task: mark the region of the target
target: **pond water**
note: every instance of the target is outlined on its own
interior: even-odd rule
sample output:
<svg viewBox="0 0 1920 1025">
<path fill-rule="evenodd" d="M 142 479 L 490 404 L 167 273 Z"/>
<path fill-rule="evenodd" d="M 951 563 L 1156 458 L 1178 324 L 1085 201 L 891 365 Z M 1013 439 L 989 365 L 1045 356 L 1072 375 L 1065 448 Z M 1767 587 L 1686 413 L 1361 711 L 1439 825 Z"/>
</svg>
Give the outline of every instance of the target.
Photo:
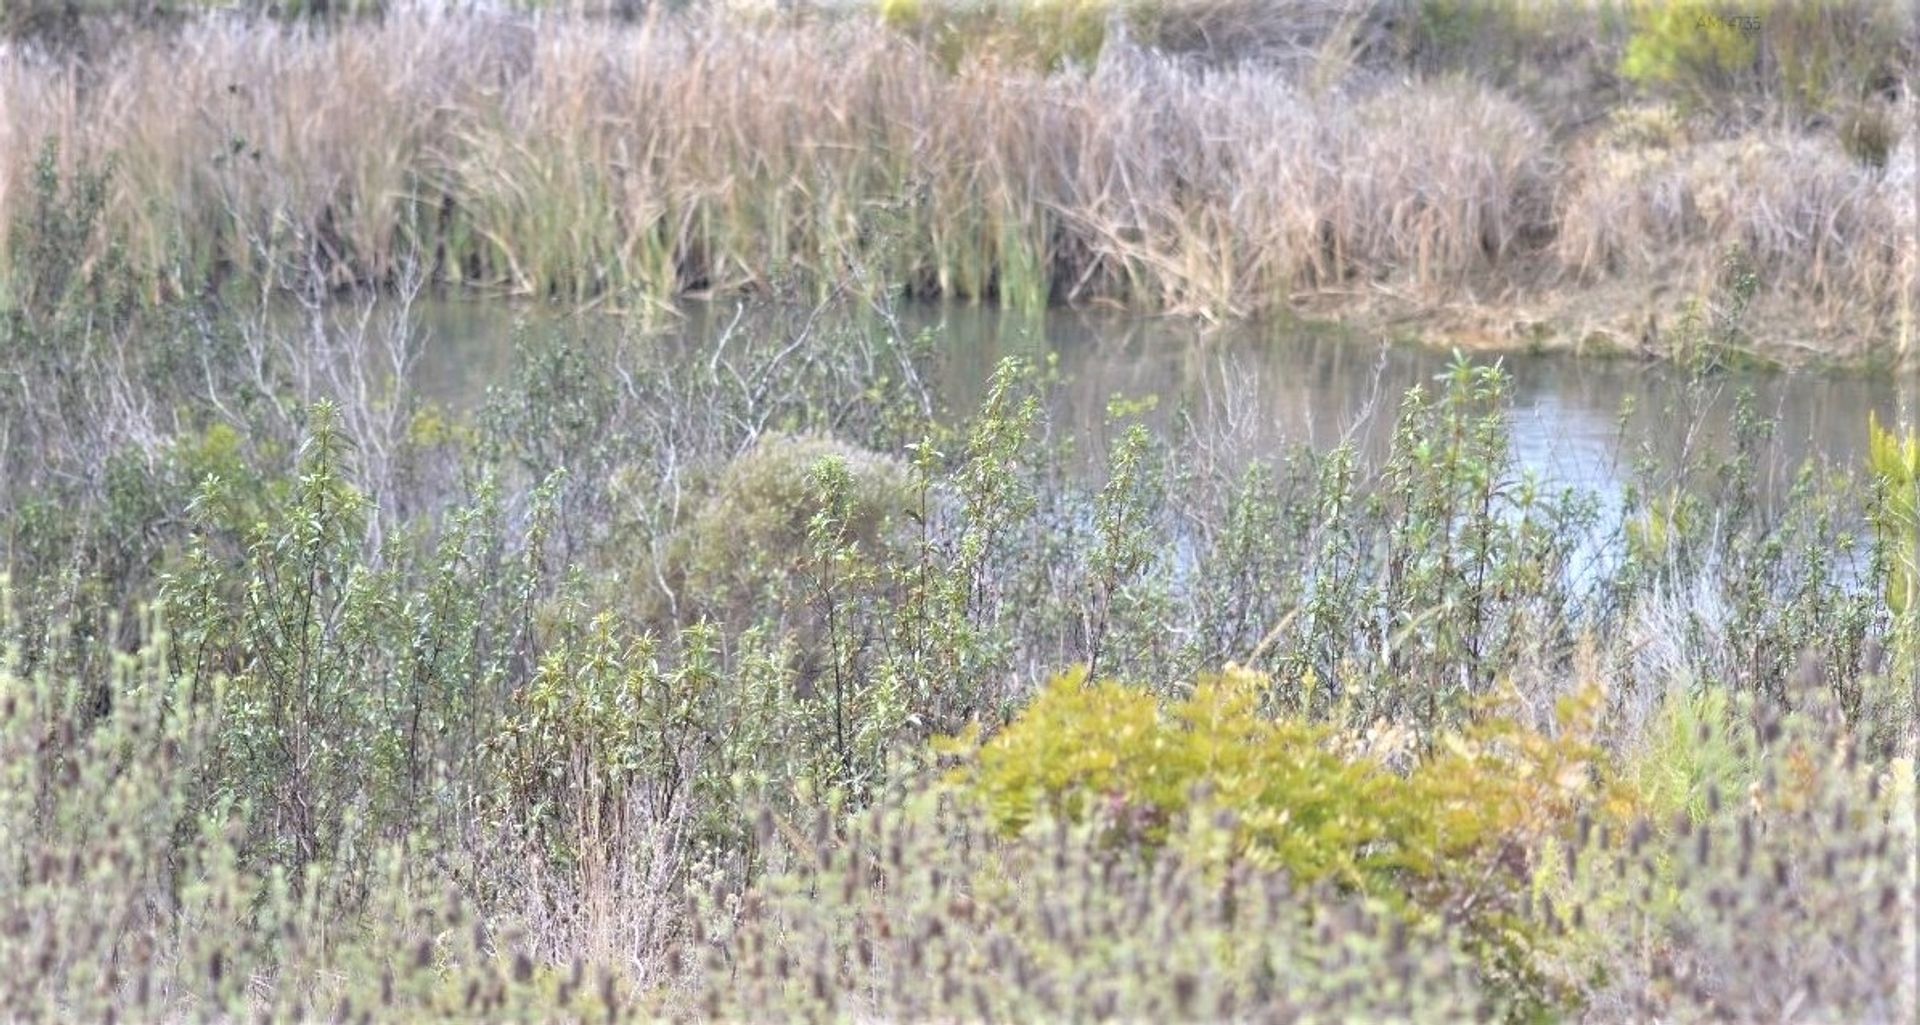
<svg viewBox="0 0 1920 1025">
<path fill-rule="evenodd" d="M 1409 388 L 1442 374 L 1454 357 L 1431 349 L 1273 325 L 1208 330 L 1186 321 L 1067 311 L 1034 318 L 977 306 L 922 306 L 903 311 L 903 327 L 936 332 L 936 386 L 950 409 L 962 414 L 976 407 L 992 369 L 1007 355 L 1056 356 L 1063 380 L 1053 417 L 1095 461 L 1111 440 L 1107 410 L 1110 399 L 1152 400 L 1151 420 L 1165 425 L 1180 416 L 1236 460 L 1272 453 L 1301 441 L 1325 448 L 1349 436 L 1371 455 L 1384 451 L 1400 400 Z M 1806 460 L 1839 468 L 1863 466 L 1869 410 L 1894 423 L 1920 406 L 1920 381 L 1911 375 L 1740 370 L 1715 373 L 1696 387 L 1673 365 L 1557 355 L 1469 356 L 1476 362 L 1500 361 L 1512 374 L 1511 438 L 1517 461 L 1548 484 L 1615 496 L 1643 452 L 1667 459 L 1725 445 L 1738 394 L 1751 390 L 1757 412 L 1773 424 L 1774 440 L 1763 480 L 1763 495 L 1779 496 Z M 417 381 L 429 395 L 455 406 L 471 404 L 508 370 L 516 325 L 536 333 L 616 330 L 613 319 L 591 314 L 563 315 L 497 302 L 439 301 L 414 308 L 422 338 Z M 732 320 L 735 307 L 693 305 L 666 332 L 699 347 Z"/>
</svg>

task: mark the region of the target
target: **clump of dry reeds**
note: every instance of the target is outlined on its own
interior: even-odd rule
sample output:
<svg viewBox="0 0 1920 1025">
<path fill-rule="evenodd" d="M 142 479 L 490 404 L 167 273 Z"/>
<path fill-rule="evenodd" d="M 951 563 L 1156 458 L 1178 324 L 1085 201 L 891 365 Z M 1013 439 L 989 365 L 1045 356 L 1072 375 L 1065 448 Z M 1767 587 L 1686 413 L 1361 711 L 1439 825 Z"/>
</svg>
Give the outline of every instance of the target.
<svg viewBox="0 0 1920 1025">
<path fill-rule="evenodd" d="M 0 47 L 0 219 L 15 219 L 27 205 L 33 159 L 45 141 L 57 141 L 62 165 L 114 166 L 113 195 L 101 234 L 120 243 L 151 293 L 180 294 L 236 279 L 260 286 L 385 283 L 411 257 L 428 254 L 442 279 L 518 293 L 576 297 L 821 287 L 850 278 L 929 294 L 1023 304 L 1101 300 L 1215 316 L 1259 314 L 1311 294 L 1375 295 L 1374 282 L 1430 302 L 1467 300 L 1517 284 L 1549 289 L 1602 276 L 1713 266 L 1728 245 L 1744 245 L 1770 287 L 1874 321 L 1891 319 L 1900 293 L 1898 175 L 1846 161 L 1835 141 L 1776 132 L 1653 154 L 1606 145 L 1568 163 L 1541 113 L 1485 83 L 1366 75 L 1325 29 L 1287 28 L 1293 59 L 1195 62 L 1116 37 L 1092 60 L 1049 69 L 982 56 L 952 65 L 911 34 L 852 17 L 750 18 L 709 13 L 626 22 L 466 13 L 420 5 L 374 20 L 321 25 L 242 18 L 197 20 L 84 53 L 50 56 L 19 42 Z"/>
<path fill-rule="evenodd" d="M 1640 147 L 1593 150 L 1568 186 L 1560 215 L 1555 254 L 1564 270 L 1585 279 L 1616 275 L 1677 275 L 1696 282 L 1711 277 L 1721 254 L 1733 247 L 1776 291 L 1799 295 L 1824 308 L 1883 318 L 1891 313 L 1903 286 L 1903 255 L 1911 235 L 1912 205 L 1882 180 L 1850 162 L 1837 146 L 1797 137 L 1774 135 L 1709 142 L 1680 148 Z"/>
</svg>

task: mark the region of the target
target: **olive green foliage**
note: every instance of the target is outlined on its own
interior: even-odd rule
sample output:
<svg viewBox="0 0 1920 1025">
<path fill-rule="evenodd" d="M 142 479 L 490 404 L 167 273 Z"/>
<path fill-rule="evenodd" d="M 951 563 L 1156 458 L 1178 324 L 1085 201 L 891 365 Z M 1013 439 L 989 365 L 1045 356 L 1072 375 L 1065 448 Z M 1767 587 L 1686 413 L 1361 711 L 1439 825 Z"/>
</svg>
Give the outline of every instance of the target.
<svg viewBox="0 0 1920 1025">
<path fill-rule="evenodd" d="M 120 14 L 132 20 L 151 19 L 172 13 L 179 5 L 168 0 L 140 0 L 123 4 L 112 3 L 107 0 L 16 0 L 0 11 L 0 38 L 62 43 L 74 41 L 80 34 L 83 20 L 105 14 Z"/>
<path fill-rule="evenodd" d="M 9 272 L 0 278 L 0 310 L 19 316 L 46 319 L 87 293 L 91 310 L 108 310 L 125 297 L 128 268 L 122 250 L 106 231 L 103 217 L 113 176 L 112 168 L 81 169 L 70 176 L 62 176 L 58 145 L 50 140 L 42 147 L 33 166 L 30 206 L 7 225 L 5 266 Z"/>
<path fill-rule="evenodd" d="M 980 746 L 958 778 L 1002 831 L 1018 833 L 1036 820 L 1096 821 L 1107 841 L 1128 848 L 1188 844 L 1196 821 L 1217 824 L 1189 856 L 1226 855 L 1309 886 L 1325 883 L 1419 917 L 1430 914 L 1461 926 L 1466 948 L 1489 960 L 1487 971 L 1516 1002 L 1550 1002 L 1554 995 L 1515 958 L 1522 945 L 1538 941 L 1504 895 L 1519 886 L 1525 852 L 1568 830 L 1576 812 L 1619 817 L 1631 802 L 1613 791 L 1593 740 L 1597 695 L 1565 698 L 1551 737 L 1491 715 L 1464 732 L 1435 738 L 1436 749 L 1398 772 L 1372 750 L 1345 750 L 1338 731 L 1298 719 L 1267 717 L 1257 707 L 1268 682 L 1241 669 L 1200 680 L 1183 700 L 1162 703 L 1148 691 L 1070 673 L 1055 679 L 1014 722 Z M 1369 747 L 1390 743 L 1391 731 L 1375 730 Z"/>
<path fill-rule="evenodd" d="M 1853 106 L 1842 115 L 1839 126 L 1839 138 L 1843 148 L 1857 163 L 1876 172 L 1883 172 L 1900 141 L 1901 136 L 1895 114 L 1883 103 L 1862 103 Z"/>
<path fill-rule="evenodd" d="M 470 1020 L 1008 1018 L 1632 1016 L 1618 1007 L 1711 1008 L 1656 974 L 1677 965 L 1738 1016 L 1881 1017 L 1900 1000 L 1881 918 L 1851 919 L 1913 847 L 1894 811 L 1910 790 L 1912 714 L 1881 653 L 1908 651 L 1886 467 L 1807 470 L 1770 498 L 1770 423 L 1745 400 L 1720 439 L 1677 460 L 1636 459 L 1625 498 L 1548 492 L 1519 470 L 1506 430 L 1509 376 L 1465 359 L 1403 398 L 1380 448 L 1303 446 L 1231 460 L 1189 420 L 1163 431 L 1136 401 L 1112 404 L 1105 447 L 1082 447 L 1053 415 L 1062 383 L 1052 362 L 1004 361 L 971 409 L 944 408 L 926 340 L 904 336 L 886 294 L 742 309 L 739 333 L 662 339 L 644 316 L 529 323 L 476 409 L 432 404 L 409 373 L 418 351 L 405 288 L 385 301 L 307 294 L 300 305 L 125 301 L 106 281 L 39 290 L 0 338 L 0 918 L 0 1018 Z M 46 269 L 85 268 L 116 236 L 83 229 L 86 189 L 44 196 L 55 213 L 15 233 Z M 1780 852 L 1795 901 L 1675 868 L 1703 830 L 1722 856 L 1744 842 L 1727 810 L 1759 801 L 1751 865 L 1766 880 Z M 1583 869 L 1634 835 L 1671 851 L 1643 877 Z M 1829 888 L 1808 810 L 1855 825 Z M 940 776 L 929 742 L 974 731 L 979 750 L 957 784 Z M 1664 422 L 1697 421 L 1719 383 L 1707 362 Z M 1687 928 L 1718 907 L 1738 914 L 1712 933 Z"/>
<path fill-rule="evenodd" d="M 1762 19 L 1758 9 L 1706 3 L 1658 4 L 1640 4 L 1635 32 L 1622 59 L 1622 72 L 1630 79 L 1669 84 L 1680 83 L 1691 89 L 1729 89 L 1735 75 L 1750 71 L 1757 60 Z"/>
<path fill-rule="evenodd" d="M 0 1009 L 9 1020 L 183 1020 L 200 1017 L 284 1020 L 473 1021 L 585 1021 L 631 1005 L 633 998 L 605 968 L 591 978 L 533 964 L 526 932 L 492 931 L 457 891 L 422 889 L 412 861 L 435 856 L 435 840 L 424 833 L 406 847 L 384 845 L 362 864 L 313 864 L 298 872 L 249 858 L 244 837 L 246 806 L 206 800 L 206 783 L 216 758 L 221 707 L 168 668 L 174 654 L 163 634 L 152 645 L 114 658 L 107 710 L 95 706 L 100 695 L 44 673 L 23 673 L 17 647 L 0 653 L 0 778 L 6 783 L 0 809 L 6 871 L 0 879 Z"/>
<path fill-rule="evenodd" d="M 1634 4 L 1632 34 L 1621 57 L 1620 70 L 1630 81 L 1667 90 L 1694 106 L 1714 110 L 1763 97 L 1801 111 L 1830 109 L 1835 103 L 1855 102 L 1899 79 L 1902 17 L 1896 5 L 1869 0 L 1819 0 L 1803 3 L 1784 3 L 1773 0 L 1711 0 L 1704 2 Z"/>
<path fill-rule="evenodd" d="M 254 16 L 314 20 L 379 15 L 389 7 L 388 0 L 10 0 L 0 11 L 0 39 L 51 49 L 102 50 L 110 47 L 115 33 L 171 27 L 190 17 L 214 11 L 231 12 L 238 10 Z"/>
<path fill-rule="evenodd" d="M 1695 693 L 1678 690 L 1669 693 L 1657 710 L 1655 721 L 1645 733 L 1646 748 L 1632 758 L 1632 789 L 1638 796 L 1644 813 L 1660 822 L 1681 814 L 1697 822 L 1707 818 L 1710 803 L 1724 799 L 1724 795 L 1744 793 L 1758 777 L 1753 757 L 1738 750 L 1723 726 L 1732 720 L 1733 700 L 1725 689 L 1710 686 Z"/>
<path fill-rule="evenodd" d="M 1465 67 L 1478 67 L 1490 74 L 1506 76 L 1520 86 L 1535 71 L 1532 65 L 1552 55 L 1565 55 L 1571 50 L 1609 46 L 1613 35 L 1608 25 L 1596 22 L 1577 5 L 1518 2 L 1514 0 L 1417 0 L 1403 23 L 1395 25 L 1393 44 L 1416 67 L 1429 73 L 1443 73 Z"/>
<path fill-rule="evenodd" d="M 1878 491 L 1872 518 L 1880 539 L 1879 557 L 1885 564 L 1887 606 L 1895 621 L 1896 676 L 1907 675 L 1920 682 L 1920 439 L 1880 425 L 1875 418 L 1869 422 L 1870 441 L 1869 460 Z"/>
<path fill-rule="evenodd" d="M 1387 796 L 1394 779 L 1380 767 L 1349 763 L 1331 751 L 1327 732 L 1304 723 L 1264 719 L 1255 710 L 1267 682 L 1243 673 L 1199 680 L 1190 696 L 1165 708 L 1150 691 L 1107 681 L 1088 683 L 1082 670 L 1055 678 L 1014 721 L 980 748 L 975 789 L 1000 828 L 1017 832 L 1038 816 L 1083 820 L 1096 813 L 1126 827 L 1132 842 L 1164 843 L 1194 805 L 1230 812 L 1258 862 L 1285 869 L 1309 885 L 1327 878 L 1355 887 L 1399 864 L 1429 852 L 1410 852 L 1400 841 L 1408 824 Z"/>
<path fill-rule="evenodd" d="M 1495 367 L 1475 367 L 1458 359 L 1441 383 L 1444 390 L 1436 402 L 1425 389 L 1409 393 L 1403 405 L 1381 509 L 1391 525 L 1387 569 L 1395 598 L 1389 644 L 1395 666 L 1410 672 L 1413 652 L 1438 654 L 1454 671 L 1422 681 L 1424 707 L 1416 710 L 1433 729 L 1488 685 L 1495 644 L 1535 645 L 1551 634 L 1562 615 L 1545 582 L 1562 571 L 1569 557 L 1567 530 L 1547 528 L 1545 524 L 1577 525 L 1586 514 L 1570 497 L 1547 494 L 1533 480 L 1512 477 L 1504 405 L 1508 379 Z M 1390 705 L 1381 711 L 1400 716 L 1409 710 Z"/>
<path fill-rule="evenodd" d="M 994 0 L 972 3 L 922 2 L 918 0 L 881 0 L 878 7 L 883 23 L 921 39 L 949 71 L 957 70 L 968 61 L 1007 61 L 1045 71 L 1062 69 L 1072 64 L 1089 65 L 1101 54 L 1114 5 L 1106 0 L 1041 0 L 1031 3 L 1005 3 Z"/>
<path fill-rule="evenodd" d="M 1883 426 L 1874 418 L 1869 424 L 1870 439 L 1869 458 L 1871 469 L 1881 490 L 1881 501 L 1874 517 L 1876 527 L 1887 541 L 1889 557 L 1893 563 L 1887 598 L 1891 611 L 1896 615 L 1909 614 L 1920 602 L 1916 592 L 1920 587 L 1920 561 L 1916 555 L 1916 538 L 1920 536 L 1920 440 Z"/>
<path fill-rule="evenodd" d="M 1736 691 L 1785 700 L 1793 680 L 1812 672 L 1834 687 L 1853 721 L 1874 734 L 1905 729 L 1907 699 L 1884 685 L 1882 657 L 1896 634 L 1883 597 L 1845 583 L 1849 561 L 1881 562 L 1866 515 L 1875 501 L 1871 478 L 1841 492 L 1833 491 L 1834 478 L 1810 464 L 1782 477 L 1788 496 L 1779 519 L 1756 531 L 1761 480 L 1775 423 L 1756 409 L 1749 394 L 1732 401 L 1727 448 L 1687 469 L 1655 470 L 1645 458 L 1624 496 L 1626 562 L 1614 587 L 1662 589 L 1702 571 L 1727 583 L 1712 601 L 1729 603 L 1709 611 L 1690 601 L 1650 600 L 1641 605 L 1645 643 L 1671 650 L 1661 658 L 1689 687 L 1717 683 Z M 1698 542 L 1718 530 L 1745 537 L 1709 557 Z M 1701 400 L 1693 397 L 1666 410 L 1673 417 L 1699 416 Z M 1856 523 L 1862 531 L 1835 530 L 1842 523 Z M 1883 571 L 1874 568 L 1868 576 L 1880 582 Z"/>
<path fill-rule="evenodd" d="M 766 582 L 784 579 L 811 551 L 816 515 L 830 516 L 834 542 L 855 547 L 861 556 L 883 561 L 900 549 L 907 511 L 913 507 L 912 478 L 904 463 L 827 437 L 769 434 L 728 463 L 678 541 L 673 575 L 690 600 L 719 605 L 760 600 Z"/>
</svg>

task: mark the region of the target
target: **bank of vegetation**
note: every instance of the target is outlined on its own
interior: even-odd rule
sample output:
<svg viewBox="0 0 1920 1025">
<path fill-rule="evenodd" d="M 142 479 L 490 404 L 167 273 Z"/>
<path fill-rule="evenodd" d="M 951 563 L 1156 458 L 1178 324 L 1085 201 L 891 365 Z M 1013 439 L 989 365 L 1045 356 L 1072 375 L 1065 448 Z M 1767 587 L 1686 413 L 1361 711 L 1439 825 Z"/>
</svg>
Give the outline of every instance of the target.
<svg viewBox="0 0 1920 1025">
<path fill-rule="evenodd" d="M 1786 359 L 1880 360 L 1909 350 L 1916 264 L 1912 9 L 1887 0 L 1646 4 L 1366 0 L 982 3 L 892 0 L 875 5 L 503 6 L 474 9 L 429 3 L 243 5 L 233 10 L 159 1 L 105 16 L 93 5 L 34 0 L 9 7 L 0 61 L 0 218 L 22 217 L 41 174 L 105 174 L 90 260 L 120 259 L 144 299 L 307 287 L 390 287 L 403 265 L 471 289 L 643 307 L 689 294 L 903 287 L 918 295 L 1020 306 L 1111 303 L 1218 319 L 1294 313 L 1340 317 L 1459 344 L 1670 353 L 1684 306 L 1710 319 L 1742 275 L 1759 281 L 1752 348 Z M 31 262 L 0 273 L 10 283 L 38 273 Z"/>
<path fill-rule="evenodd" d="M 300 304 L 150 293 L 142 239 L 212 246 L 246 223 L 129 222 L 129 185 L 166 167 L 127 158 L 110 179 L 52 168 L 9 209 L 9 304 L 0 326 L 0 1018 L 12 1021 L 1238 1020 L 1912 1020 L 1920 441 L 1877 421 L 1867 464 L 1782 466 L 1770 421 L 1743 402 L 1727 437 L 1636 460 L 1619 496 L 1552 489 L 1519 469 L 1508 438 L 1509 378 L 1471 361 L 1371 412 L 1397 424 L 1386 452 L 1304 447 L 1243 458 L 1199 416 L 1156 430 L 1126 401 L 1110 408 L 1112 445 L 1092 453 L 1051 418 L 1049 364 L 1004 363 L 974 409 L 943 409 L 933 339 L 898 329 L 899 283 L 763 308 L 692 351 L 650 334 L 640 310 L 617 333 L 529 328 L 478 409 L 436 406 L 411 384 L 420 342 L 409 321 L 315 289 L 383 249 L 280 262 L 274 234 L 253 240 Z M 459 20 L 438 28 L 480 48 L 421 76 L 449 75 L 443 117 L 457 121 L 471 68 L 501 68 L 481 43 L 517 40 L 527 67 L 607 72 L 591 62 L 539 63 L 547 45 L 606 46 L 580 29 L 507 30 Z M 403 20 L 313 36 L 278 28 L 191 30 L 269 60 L 417 37 Z M 1722 382 L 1704 360 L 1662 424 L 1694 424 Z M 261 152 L 263 166 L 205 184 L 276 183 L 290 203 L 313 181 Z M 443 269 L 425 257 L 381 272 L 403 308 Z M 343 160 L 359 131 L 342 97 L 282 129 L 340 128 Z M 796 81 L 859 67 L 791 50 Z M 191 190 L 155 218 L 278 206 L 194 205 Z M 767 46 L 795 35 L 748 35 L 690 49 Z M 696 145 L 745 154 L 720 121 Z M 751 121 L 741 133 L 809 131 L 809 121 Z M 694 39 L 654 24 L 623 40 Z M 552 140 L 528 137 L 524 159 L 553 156 Z M 405 104 L 360 105 L 375 122 Z"/>
</svg>

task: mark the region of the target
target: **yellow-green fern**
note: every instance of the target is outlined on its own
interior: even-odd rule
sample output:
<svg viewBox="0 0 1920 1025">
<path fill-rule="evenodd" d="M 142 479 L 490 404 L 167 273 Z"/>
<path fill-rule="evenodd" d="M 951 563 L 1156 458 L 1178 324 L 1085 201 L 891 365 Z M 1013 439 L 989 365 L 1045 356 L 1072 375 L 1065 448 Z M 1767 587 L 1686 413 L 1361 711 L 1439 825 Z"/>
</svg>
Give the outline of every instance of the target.
<svg viewBox="0 0 1920 1025">
<path fill-rule="evenodd" d="M 1903 672 L 1911 672 L 1920 649 L 1915 637 L 1920 634 L 1920 437 L 1883 427 L 1876 417 L 1869 416 L 1869 465 L 1879 485 L 1880 498 L 1872 517 L 1889 557 L 1886 599 L 1895 619 L 1894 644 L 1897 667 Z"/>
</svg>

